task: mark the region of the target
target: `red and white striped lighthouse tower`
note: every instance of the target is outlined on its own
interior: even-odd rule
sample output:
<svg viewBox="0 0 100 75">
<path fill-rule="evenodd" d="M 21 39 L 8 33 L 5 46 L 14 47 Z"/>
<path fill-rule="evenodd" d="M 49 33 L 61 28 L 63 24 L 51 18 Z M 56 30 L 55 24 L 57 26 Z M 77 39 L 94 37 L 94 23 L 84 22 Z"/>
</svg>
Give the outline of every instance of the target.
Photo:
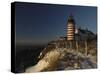
<svg viewBox="0 0 100 75">
<path fill-rule="evenodd" d="M 74 19 L 72 15 L 71 14 L 68 18 L 67 25 L 67 41 L 69 44 L 70 49 L 72 46 L 72 41 L 76 40 L 75 39 L 75 23 Z"/>
</svg>

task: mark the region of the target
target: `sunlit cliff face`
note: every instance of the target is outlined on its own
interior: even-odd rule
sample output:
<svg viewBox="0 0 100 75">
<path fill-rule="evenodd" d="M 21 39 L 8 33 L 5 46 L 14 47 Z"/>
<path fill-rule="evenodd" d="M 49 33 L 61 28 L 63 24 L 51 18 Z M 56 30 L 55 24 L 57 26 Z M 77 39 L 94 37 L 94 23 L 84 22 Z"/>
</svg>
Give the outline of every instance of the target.
<svg viewBox="0 0 100 75">
<path fill-rule="evenodd" d="M 35 72 L 48 71 L 55 71 L 61 69 L 59 70 L 64 70 L 79 69 L 85 69 L 96 68 L 97 67 L 96 62 L 94 59 L 94 56 L 86 56 L 79 52 L 75 52 L 75 50 L 69 50 L 65 48 L 58 48 L 54 49 L 50 51 L 47 52 L 44 57 L 40 60 L 39 61 L 36 65 L 29 68 L 27 68 L 25 72 L 27 73 L 31 72 Z M 95 58 L 96 60 L 96 57 Z"/>
<path fill-rule="evenodd" d="M 61 54 L 60 53 L 58 50 L 53 50 L 45 54 L 45 56 L 43 57 L 44 58 L 40 60 L 37 64 L 37 65 L 34 66 L 27 69 L 26 68 L 26 72 L 37 72 L 45 70 L 54 70 L 56 68 L 57 64 L 58 61 Z"/>
</svg>

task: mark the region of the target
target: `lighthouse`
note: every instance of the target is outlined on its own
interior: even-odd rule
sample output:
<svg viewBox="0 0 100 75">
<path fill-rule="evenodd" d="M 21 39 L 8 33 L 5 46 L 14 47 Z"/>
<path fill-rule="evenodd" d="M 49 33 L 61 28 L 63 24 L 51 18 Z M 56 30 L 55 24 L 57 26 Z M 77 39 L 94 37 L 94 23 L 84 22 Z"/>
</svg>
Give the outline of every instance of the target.
<svg viewBox="0 0 100 75">
<path fill-rule="evenodd" d="M 72 15 L 71 14 L 68 18 L 67 25 L 67 39 L 68 45 L 67 43 L 68 48 L 72 48 L 72 44 L 75 39 L 75 21 Z"/>
</svg>

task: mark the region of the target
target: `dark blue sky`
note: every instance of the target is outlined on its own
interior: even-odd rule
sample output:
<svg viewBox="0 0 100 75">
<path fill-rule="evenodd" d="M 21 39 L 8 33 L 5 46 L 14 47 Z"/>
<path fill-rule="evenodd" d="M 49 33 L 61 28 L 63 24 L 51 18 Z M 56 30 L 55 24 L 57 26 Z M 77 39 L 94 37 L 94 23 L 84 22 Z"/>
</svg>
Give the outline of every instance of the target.
<svg viewBox="0 0 100 75">
<path fill-rule="evenodd" d="M 95 33 L 96 33 L 97 19 L 97 8 L 95 7 L 78 6 L 64 5 L 54 5 L 48 4 L 50 5 L 44 4 L 38 4 L 16 3 L 15 10 L 16 12 L 15 17 L 16 23 L 15 21 L 16 29 L 16 42 L 19 43 L 30 44 L 28 43 L 33 44 L 41 44 L 49 42 L 47 41 L 55 40 L 55 39 L 60 37 L 61 36 L 66 36 L 66 25 L 68 17 L 71 14 L 73 14 L 76 24 L 77 27 L 81 26 L 82 28 L 86 28 L 87 26 L 87 28 Z"/>
</svg>

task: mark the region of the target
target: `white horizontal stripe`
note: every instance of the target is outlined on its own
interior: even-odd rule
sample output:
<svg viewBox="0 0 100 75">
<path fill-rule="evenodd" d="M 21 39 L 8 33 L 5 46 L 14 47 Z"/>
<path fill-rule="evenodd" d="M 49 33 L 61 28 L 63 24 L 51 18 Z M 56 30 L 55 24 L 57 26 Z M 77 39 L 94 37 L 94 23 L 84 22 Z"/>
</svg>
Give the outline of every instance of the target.
<svg viewBox="0 0 100 75">
<path fill-rule="evenodd" d="M 72 35 L 74 36 L 74 34 L 67 34 L 67 36 Z"/>
<path fill-rule="evenodd" d="M 75 29 L 69 28 L 71 29 L 66 29 L 69 30 L 74 30 L 75 32 Z"/>
<path fill-rule="evenodd" d="M 67 29 L 76 29 L 73 27 L 67 27 Z"/>
<path fill-rule="evenodd" d="M 67 38 L 74 38 L 74 36 L 67 36 Z"/>
</svg>

